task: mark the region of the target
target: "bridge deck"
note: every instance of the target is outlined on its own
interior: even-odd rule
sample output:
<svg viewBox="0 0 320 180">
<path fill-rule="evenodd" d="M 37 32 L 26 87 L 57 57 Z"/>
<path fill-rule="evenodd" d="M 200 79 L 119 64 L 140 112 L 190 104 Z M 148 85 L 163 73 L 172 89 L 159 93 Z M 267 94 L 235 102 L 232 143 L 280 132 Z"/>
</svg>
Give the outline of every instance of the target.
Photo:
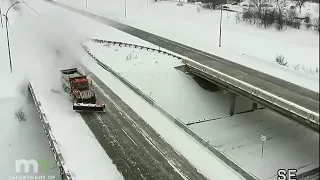
<svg viewBox="0 0 320 180">
<path fill-rule="evenodd" d="M 210 68 L 217 70 L 244 82 L 268 92 L 307 109 L 314 112 L 319 113 L 319 93 L 310 90 L 305 88 L 283 80 L 258 71 L 233 62 L 231 62 L 222 58 L 211 55 L 211 57 L 204 57 L 198 55 L 194 57 L 197 62 Z M 221 61 L 226 61 L 229 63 L 226 65 Z"/>
</svg>

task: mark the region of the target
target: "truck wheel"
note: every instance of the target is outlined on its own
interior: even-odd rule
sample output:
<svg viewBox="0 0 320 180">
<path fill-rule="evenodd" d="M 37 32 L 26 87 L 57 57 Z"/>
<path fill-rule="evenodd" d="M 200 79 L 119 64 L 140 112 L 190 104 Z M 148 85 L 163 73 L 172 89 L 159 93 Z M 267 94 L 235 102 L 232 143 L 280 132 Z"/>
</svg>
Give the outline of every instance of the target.
<svg viewBox="0 0 320 180">
<path fill-rule="evenodd" d="M 67 86 L 66 88 L 65 84 L 62 84 L 62 89 L 63 87 L 64 91 L 67 91 Z"/>
</svg>

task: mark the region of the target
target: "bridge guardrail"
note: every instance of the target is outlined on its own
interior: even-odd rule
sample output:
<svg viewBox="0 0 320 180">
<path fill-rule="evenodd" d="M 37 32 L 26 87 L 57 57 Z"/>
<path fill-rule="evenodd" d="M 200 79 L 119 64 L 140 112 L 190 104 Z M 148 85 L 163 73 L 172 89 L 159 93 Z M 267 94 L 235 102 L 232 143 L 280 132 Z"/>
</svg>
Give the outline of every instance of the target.
<svg viewBox="0 0 320 180">
<path fill-rule="evenodd" d="M 285 110 L 288 111 L 313 123 L 319 125 L 319 113 L 313 112 L 307 109 L 289 101 L 263 90 L 257 87 L 255 87 L 245 82 L 239 80 L 216 70 L 208 67 L 188 58 L 187 58 L 164 51 L 165 50 L 156 49 L 139 45 L 121 42 L 96 39 L 90 39 L 94 42 L 99 43 L 104 43 L 116 45 L 121 46 L 130 47 L 149 50 L 165 54 L 173 57 L 178 59 L 182 61 L 182 63 L 193 68 L 206 73 L 211 76 L 229 84 L 230 85 L 243 90 L 253 95 Z"/>
<path fill-rule="evenodd" d="M 72 180 L 72 177 L 67 168 L 65 165 L 65 164 L 61 151 L 60 151 L 56 140 L 51 130 L 51 127 L 48 121 L 45 113 L 41 106 L 41 102 L 38 99 L 33 89 L 31 82 L 29 82 L 28 88 L 34 102 L 43 128 L 47 138 L 52 152 L 56 163 L 59 168 L 60 174 L 62 180 Z"/>
</svg>

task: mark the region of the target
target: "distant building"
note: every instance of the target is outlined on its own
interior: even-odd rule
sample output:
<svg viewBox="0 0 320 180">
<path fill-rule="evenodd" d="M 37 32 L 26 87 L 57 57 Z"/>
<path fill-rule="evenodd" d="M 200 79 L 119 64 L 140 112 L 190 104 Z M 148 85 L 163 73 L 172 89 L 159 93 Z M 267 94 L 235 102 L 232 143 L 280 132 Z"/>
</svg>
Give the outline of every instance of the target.
<svg viewBox="0 0 320 180">
<path fill-rule="evenodd" d="M 232 3 L 236 1 L 234 0 L 222 0 L 223 4 L 231 4 Z M 211 0 L 199 0 L 199 2 L 205 2 L 203 3 L 208 2 L 214 2 Z M 215 0 L 215 1 L 215 4 L 216 3 L 220 4 L 221 0 Z"/>
<path fill-rule="evenodd" d="M 185 2 L 185 3 L 189 1 L 187 0 L 174 0 L 172 1 L 181 2 Z"/>
</svg>

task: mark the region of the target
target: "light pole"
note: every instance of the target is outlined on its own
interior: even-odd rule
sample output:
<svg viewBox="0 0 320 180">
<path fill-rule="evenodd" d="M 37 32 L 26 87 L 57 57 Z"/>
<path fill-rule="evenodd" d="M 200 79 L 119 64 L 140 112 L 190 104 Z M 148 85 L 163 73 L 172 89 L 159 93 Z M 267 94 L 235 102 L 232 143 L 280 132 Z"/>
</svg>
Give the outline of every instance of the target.
<svg viewBox="0 0 320 180">
<path fill-rule="evenodd" d="M 127 14 L 127 9 L 126 4 L 127 6 L 127 2 L 128 1 L 124 0 L 124 15 L 126 20 Z"/>
<path fill-rule="evenodd" d="M 87 9 L 88 1 L 88 0 L 86 0 L 86 7 Z"/>
<path fill-rule="evenodd" d="M 219 47 L 221 47 L 221 41 L 222 27 L 222 0 L 221 1 L 221 7 L 220 20 L 219 34 Z"/>
<path fill-rule="evenodd" d="M 1 6 L 0 9 L 0 14 L 1 26 L 3 29 L 3 24 L 2 15 Z"/>
<path fill-rule="evenodd" d="M 7 10 L 5 14 L 6 15 L 2 15 L 6 18 L 6 32 L 7 40 L 8 52 L 10 67 L 10 71 L 12 74 L 12 63 L 11 58 L 10 43 L 9 38 L 8 23 L 8 13 L 11 8 L 15 5 L 20 3 L 22 3 L 18 1 L 18 2 L 13 3 Z"/>
</svg>

